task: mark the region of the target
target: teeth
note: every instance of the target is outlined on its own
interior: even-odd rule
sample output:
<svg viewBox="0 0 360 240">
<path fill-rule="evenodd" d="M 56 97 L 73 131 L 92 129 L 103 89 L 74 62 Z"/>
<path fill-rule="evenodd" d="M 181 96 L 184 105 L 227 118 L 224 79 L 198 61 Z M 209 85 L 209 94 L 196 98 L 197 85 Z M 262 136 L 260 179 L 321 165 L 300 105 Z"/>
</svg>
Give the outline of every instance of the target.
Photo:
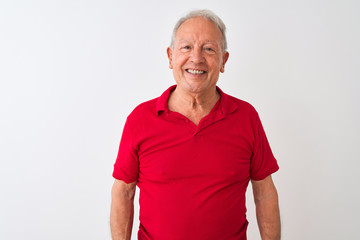
<svg viewBox="0 0 360 240">
<path fill-rule="evenodd" d="M 205 71 L 197 70 L 187 69 L 187 72 L 194 74 L 203 74 L 204 72 Z"/>
</svg>

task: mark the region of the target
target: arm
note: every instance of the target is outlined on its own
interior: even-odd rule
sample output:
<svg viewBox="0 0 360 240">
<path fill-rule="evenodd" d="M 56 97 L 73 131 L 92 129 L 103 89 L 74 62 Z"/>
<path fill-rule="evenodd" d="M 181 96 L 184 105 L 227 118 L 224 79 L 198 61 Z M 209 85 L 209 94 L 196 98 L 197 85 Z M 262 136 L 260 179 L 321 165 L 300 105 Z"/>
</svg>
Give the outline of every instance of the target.
<svg viewBox="0 0 360 240">
<path fill-rule="evenodd" d="M 280 240 L 280 234 L 281 230 L 279 209 L 278 202 L 278 195 L 270 174 L 270 176 L 269 176 L 264 179 L 259 181 L 252 180 L 252 184 L 255 204 L 256 206 L 256 213 L 258 225 L 260 233 L 262 240 Z"/>
<path fill-rule="evenodd" d="M 114 240 L 130 240 L 131 236 L 133 222 L 134 208 L 134 199 L 136 187 L 136 182 L 131 183 L 127 184 L 120 180 L 115 180 L 112 189 L 111 213 L 110 214 L 110 223 L 112 238 Z"/>
</svg>

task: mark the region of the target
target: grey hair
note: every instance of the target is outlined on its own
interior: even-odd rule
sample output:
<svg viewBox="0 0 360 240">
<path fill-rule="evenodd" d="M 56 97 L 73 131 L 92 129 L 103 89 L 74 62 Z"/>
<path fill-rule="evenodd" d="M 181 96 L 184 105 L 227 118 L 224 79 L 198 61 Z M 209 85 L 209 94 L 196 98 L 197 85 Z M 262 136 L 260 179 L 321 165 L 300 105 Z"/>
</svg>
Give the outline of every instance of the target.
<svg viewBox="0 0 360 240">
<path fill-rule="evenodd" d="M 227 49 L 226 31 L 226 27 L 222 20 L 216 14 L 209 10 L 205 9 L 201 10 L 195 10 L 190 12 L 186 15 L 178 20 L 173 30 L 170 46 L 172 49 L 174 46 L 174 42 L 177 30 L 185 21 L 191 19 L 191 18 L 202 17 L 206 19 L 211 21 L 218 27 L 222 34 L 222 50 L 224 53 Z"/>
</svg>

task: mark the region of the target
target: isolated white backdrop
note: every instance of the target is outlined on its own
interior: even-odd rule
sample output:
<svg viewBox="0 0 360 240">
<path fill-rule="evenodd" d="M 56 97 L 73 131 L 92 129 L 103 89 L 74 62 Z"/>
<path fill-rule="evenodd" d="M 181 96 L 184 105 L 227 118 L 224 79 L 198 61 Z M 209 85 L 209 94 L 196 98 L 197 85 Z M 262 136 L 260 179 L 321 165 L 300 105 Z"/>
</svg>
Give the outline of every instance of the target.
<svg viewBox="0 0 360 240">
<path fill-rule="evenodd" d="M 169 43 L 172 28 L 178 18 L 191 9 L 208 8 L 218 14 L 227 25 L 230 56 L 225 73 L 221 75 L 218 85 L 227 93 L 252 103 L 258 111 L 281 169 L 273 177 L 279 192 L 284 240 L 360 239 L 358 227 L 360 193 L 359 187 L 360 99 L 360 3 L 354 0 L 312 0 L 292 1 L 280 0 L 208 1 L 152 1 L 78 0 L 48 1 L 2 0 L 0 4 L 0 180 L 0 239 L 12 240 L 110 239 L 109 225 L 110 191 L 113 180 L 111 175 L 125 118 L 135 106 L 144 101 L 158 96 L 174 82 L 167 60 L 165 50 Z M 248 195 L 249 239 L 259 239 L 250 188 Z M 136 214 L 132 240 L 136 238 L 138 218 Z"/>
</svg>

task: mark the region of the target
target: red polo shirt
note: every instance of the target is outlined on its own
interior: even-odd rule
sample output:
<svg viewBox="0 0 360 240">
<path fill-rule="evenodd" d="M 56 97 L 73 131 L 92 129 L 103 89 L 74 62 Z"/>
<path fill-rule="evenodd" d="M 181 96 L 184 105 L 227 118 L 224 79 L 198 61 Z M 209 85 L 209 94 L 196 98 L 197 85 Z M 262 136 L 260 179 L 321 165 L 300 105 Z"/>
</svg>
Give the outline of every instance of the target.
<svg viewBox="0 0 360 240">
<path fill-rule="evenodd" d="M 166 105 L 171 91 L 175 89 L 175 84 L 157 98 L 141 104 L 129 115 L 125 124 L 113 174 L 114 178 L 121 180 L 127 183 L 137 181 L 137 185 L 140 189 L 140 227 L 138 233 L 138 240 L 241 240 L 246 239 L 246 230 L 247 226 L 245 200 L 245 193 L 250 179 L 260 180 L 275 172 L 279 168 L 271 150 L 256 110 L 249 104 L 224 93 L 217 87 L 220 98 L 209 114 L 201 120 L 197 126 L 179 113 L 170 111 Z"/>
</svg>

